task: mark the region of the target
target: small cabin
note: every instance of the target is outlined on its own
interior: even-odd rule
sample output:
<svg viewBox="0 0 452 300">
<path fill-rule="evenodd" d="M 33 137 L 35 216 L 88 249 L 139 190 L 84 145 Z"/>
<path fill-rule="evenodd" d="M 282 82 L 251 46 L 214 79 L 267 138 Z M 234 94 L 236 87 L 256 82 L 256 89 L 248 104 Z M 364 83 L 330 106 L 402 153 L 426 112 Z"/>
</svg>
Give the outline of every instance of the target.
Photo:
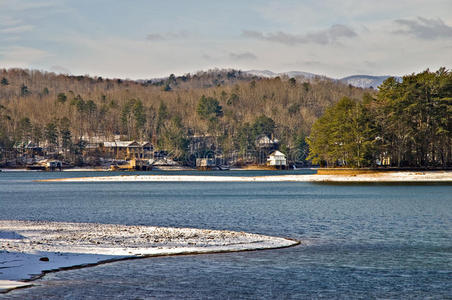
<svg viewBox="0 0 452 300">
<path fill-rule="evenodd" d="M 279 168 L 285 168 L 287 165 L 287 160 L 285 154 L 277 150 L 276 150 L 269 155 L 267 159 L 267 165 Z"/>
<path fill-rule="evenodd" d="M 52 160 L 54 161 L 48 161 L 46 164 L 46 169 L 52 171 L 53 171 L 57 169 L 62 170 L 62 162 L 57 160 Z"/>
<path fill-rule="evenodd" d="M 215 158 L 197 158 L 196 161 L 196 166 L 199 167 L 204 168 L 208 168 L 215 167 L 216 166 L 216 162 Z"/>
</svg>

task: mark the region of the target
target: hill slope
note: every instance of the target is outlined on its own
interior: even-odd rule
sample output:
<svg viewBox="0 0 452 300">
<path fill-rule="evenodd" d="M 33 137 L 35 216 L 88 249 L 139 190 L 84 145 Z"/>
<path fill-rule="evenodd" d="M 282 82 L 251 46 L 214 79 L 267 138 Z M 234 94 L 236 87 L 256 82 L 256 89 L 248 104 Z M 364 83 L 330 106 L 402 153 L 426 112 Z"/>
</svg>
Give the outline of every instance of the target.
<svg viewBox="0 0 452 300">
<path fill-rule="evenodd" d="M 334 80 L 289 81 L 287 77 L 277 78 L 261 78 L 232 70 L 215 70 L 192 75 L 174 76 L 156 81 L 137 81 L 84 76 L 71 76 L 30 70 L 16 69 L 0 70 L 0 103 L 0 147 L 9 147 L 20 142 L 50 143 L 58 147 L 67 147 L 67 152 L 71 152 L 82 137 L 110 137 L 120 134 L 123 140 L 151 140 L 156 148 L 171 151 L 176 158 L 186 154 L 189 136 L 211 136 L 213 145 L 205 150 L 230 152 L 241 151 L 254 151 L 256 137 L 262 134 L 276 137 L 285 149 L 303 146 L 305 136 L 309 134 L 313 123 L 326 109 L 344 96 L 359 99 L 369 90 L 351 88 L 346 84 Z"/>
<path fill-rule="evenodd" d="M 264 78 L 272 78 L 284 76 L 293 77 L 303 77 L 307 79 L 322 78 L 322 79 L 337 80 L 346 84 L 349 84 L 355 87 L 364 88 L 364 89 L 371 88 L 376 89 L 385 80 L 392 76 L 383 76 L 361 75 L 354 75 L 346 77 L 340 79 L 336 79 L 330 78 L 325 76 L 312 73 L 305 72 L 299 71 L 293 71 L 277 73 L 273 72 L 269 70 L 248 70 L 243 73 Z M 400 79 L 399 77 L 396 78 Z"/>
<path fill-rule="evenodd" d="M 342 82 L 353 86 L 363 88 L 373 88 L 375 89 L 383 83 L 387 78 L 392 77 L 390 76 L 380 76 L 360 75 L 355 75 L 351 76 L 345 77 L 339 80 Z"/>
</svg>

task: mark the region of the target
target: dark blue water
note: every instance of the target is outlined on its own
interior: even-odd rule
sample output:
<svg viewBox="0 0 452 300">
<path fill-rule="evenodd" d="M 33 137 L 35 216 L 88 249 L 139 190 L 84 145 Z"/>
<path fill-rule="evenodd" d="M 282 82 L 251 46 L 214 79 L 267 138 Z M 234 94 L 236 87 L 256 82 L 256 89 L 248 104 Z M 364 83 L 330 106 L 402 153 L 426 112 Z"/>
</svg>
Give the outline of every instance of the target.
<svg viewBox="0 0 452 300">
<path fill-rule="evenodd" d="M 113 263 L 96 267 L 50 274 L 36 282 L 39 286 L 28 289 L 13 291 L 5 296 L 15 299 L 44 299 L 79 298 L 89 299 L 204 298 L 218 299 L 329 298 L 452 298 L 452 185 L 389 185 L 379 184 L 357 185 L 332 185 L 288 182 L 270 183 L 66 183 L 38 183 L 31 180 L 53 177 L 99 175 L 91 173 L 0 173 L 0 219 L 11 219 L 89 222 L 228 229 L 295 238 L 304 241 L 303 245 L 286 249 L 211 255 L 167 257 Z M 213 172 L 203 174 L 239 176 L 248 175 L 265 175 L 269 172 Z"/>
</svg>

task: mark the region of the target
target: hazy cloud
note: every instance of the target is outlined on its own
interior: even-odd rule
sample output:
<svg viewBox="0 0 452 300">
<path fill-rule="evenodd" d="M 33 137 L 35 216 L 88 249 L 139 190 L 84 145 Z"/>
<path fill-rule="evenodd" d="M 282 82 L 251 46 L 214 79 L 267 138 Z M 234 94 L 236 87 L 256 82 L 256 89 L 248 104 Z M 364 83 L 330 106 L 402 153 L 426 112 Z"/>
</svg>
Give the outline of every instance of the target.
<svg viewBox="0 0 452 300">
<path fill-rule="evenodd" d="M 229 53 L 229 58 L 230 58 L 237 61 L 250 60 L 256 60 L 257 58 L 258 57 L 254 54 L 250 52 L 244 52 L 242 53 Z"/>
<path fill-rule="evenodd" d="M 165 39 L 163 36 L 163 35 L 155 33 L 151 33 L 146 36 L 146 40 L 151 41 L 161 41 Z"/>
<path fill-rule="evenodd" d="M 10 16 L 9 15 L 5 16 L 0 15 L 0 26 L 13 26 L 21 24 L 23 22 L 20 19 L 16 18 L 14 18 Z"/>
<path fill-rule="evenodd" d="M 452 27 L 443 22 L 443 20 L 439 18 L 437 19 L 429 19 L 421 17 L 416 18 L 418 19 L 412 20 L 401 19 L 394 21 L 399 25 L 404 28 L 393 32 L 400 34 L 407 34 L 412 35 L 418 38 L 423 39 L 430 40 L 440 38 L 452 38 Z"/>
<path fill-rule="evenodd" d="M 58 65 L 55 65 L 50 68 L 50 71 L 57 73 L 64 74 L 71 74 L 70 70 L 62 66 Z"/>
<path fill-rule="evenodd" d="M 15 11 L 19 11 L 32 10 L 47 8 L 54 7 L 58 7 L 61 5 L 60 1 L 56 0 L 51 1 L 31 0 L 9 0 L 4 2 L 0 1 L 0 9 L 1 7 Z"/>
<path fill-rule="evenodd" d="M 451 46 L 452 0 L 410 0 L 390 1 L 335 0 L 313 1 L 276 0 L 230 2 L 212 1 L 212 5 L 182 0 L 180 5 L 160 5 L 147 0 L 138 5 L 128 5 L 126 1 L 118 1 L 108 7 L 108 14 L 105 14 L 105 1 L 78 2 L 63 0 L 0 0 L 0 66 L 48 69 L 52 66 L 59 65 L 69 69 L 71 73 L 134 78 L 160 77 L 171 73 L 182 74 L 192 71 L 218 67 L 225 68 L 270 69 L 274 71 L 295 70 L 306 71 L 336 77 L 343 77 L 362 70 L 367 72 L 398 75 L 443 66 L 452 66 Z M 139 39 L 130 36 L 116 20 L 123 19 L 130 30 L 140 35 Z M 183 55 L 175 55 L 181 47 L 185 50 Z M 52 68 L 56 73 L 67 71 Z M 388 5 L 392 8 L 389 14 Z M 248 52 L 253 55 L 242 55 Z"/>
<path fill-rule="evenodd" d="M 30 31 L 35 27 L 31 25 L 18 25 L 20 26 L 16 26 L 3 28 L 0 29 L 0 33 L 10 34 L 13 33 L 20 33 Z"/>
<path fill-rule="evenodd" d="M 20 33 L 30 31 L 36 26 L 24 23 L 21 19 L 17 18 L 14 18 L 8 15 L 6 16 L 1 16 L 0 14 L 0 33 L 9 34 Z"/>
<path fill-rule="evenodd" d="M 184 31 L 178 31 L 180 32 L 176 32 L 156 33 L 150 33 L 146 36 L 146 40 L 151 41 L 159 41 L 172 40 L 184 38 L 188 36 L 188 32 Z"/>
<path fill-rule="evenodd" d="M 49 53 L 43 50 L 38 49 L 30 47 L 14 46 L 4 48 L 0 46 L 0 64 L 4 66 L 13 67 L 26 67 L 45 58 L 49 57 Z"/>
<path fill-rule="evenodd" d="M 342 38 L 352 38 L 358 35 L 350 28 L 344 25 L 336 24 L 325 30 L 323 30 L 306 34 L 297 35 L 285 33 L 280 31 L 273 33 L 264 33 L 256 31 L 249 30 L 245 30 L 241 33 L 243 37 L 281 43 L 289 45 L 312 43 L 321 44 L 328 44 L 333 43 L 337 41 Z"/>
<path fill-rule="evenodd" d="M 312 67 L 315 66 L 322 66 L 323 64 L 322 62 L 315 60 L 311 61 L 303 61 L 301 64 L 304 66 Z"/>
<path fill-rule="evenodd" d="M 221 53 L 217 53 L 213 55 L 205 53 L 201 55 L 202 59 L 209 62 L 213 62 L 217 63 L 222 62 L 227 63 L 232 61 L 237 62 L 243 62 L 256 60 L 258 57 L 254 54 L 250 52 L 231 52 L 227 53 L 223 52 Z"/>
<path fill-rule="evenodd" d="M 207 54 L 203 54 L 201 57 L 205 60 L 209 61 L 213 60 L 213 57 Z"/>
</svg>

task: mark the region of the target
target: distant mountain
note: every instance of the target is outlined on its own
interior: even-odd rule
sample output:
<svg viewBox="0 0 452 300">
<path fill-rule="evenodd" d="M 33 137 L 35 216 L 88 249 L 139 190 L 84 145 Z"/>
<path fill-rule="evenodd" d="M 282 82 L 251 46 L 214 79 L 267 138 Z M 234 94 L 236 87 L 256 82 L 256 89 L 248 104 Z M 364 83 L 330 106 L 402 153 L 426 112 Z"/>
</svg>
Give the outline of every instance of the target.
<svg viewBox="0 0 452 300">
<path fill-rule="evenodd" d="M 373 88 L 375 89 L 383 83 L 387 78 L 392 77 L 390 76 L 380 76 L 360 75 L 355 75 L 346 77 L 338 80 L 344 83 L 349 84 L 356 87 L 365 88 Z M 396 76 L 396 79 L 400 80 L 400 78 Z"/>
<path fill-rule="evenodd" d="M 277 73 L 273 72 L 269 70 L 250 70 L 243 72 L 250 75 L 257 76 L 267 78 L 273 78 L 279 76 L 287 75 L 289 77 L 295 77 L 302 76 L 309 79 L 319 77 L 327 79 L 337 80 L 346 84 L 349 84 L 356 87 L 365 88 L 372 88 L 376 89 L 380 85 L 388 78 L 392 76 L 382 76 L 360 75 L 355 75 L 346 77 L 339 79 L 335 79 L 320 75 L 306 72 L 297 71 L 293 71 Z M 400 76 L 395 78 L 398 80 L 401 80 Z"/>
<path fill-rule="evenodd" d="M 297 77 L 302 76 L 307 78 L 310 79 L 317 77 L 326 77 L 324 76 L 323 76 L 311 73 L 298 71 L 293 71 L 277 73 L 273 72 L 269 70 L 247 70 L 249 71 L 244 71 L 244 73 L 255 76 L 267 78 L 273 78 L 279 76 L 283 76 L 285 75 L 289 77 Z"/>
<path fill-rule="evenodd" d="M 321 79 L 337 81 L 357 87 L 362 88 L 372 88 L 377 89 L 385 80 L 391 76 L 354 75 L 338 79 L 332 78 L 317 74 L 307 72 L 297 71 L 280 72 L 278 73 L 268 70 L 253 70 L 243 71 L 231 69 L 224 69 L 222 70 L 214 69 L 212 70 L 204 71 L 175 77 L 172 85 L 182 84 L 188 80 L 194 81 L 199 81 L 201 87 L 214 86 L 220 84 L 233 83 L 242 80 L 251 80 L 254 75 L 261 78 L 274 78 L 279 76 L 298 77 L 303 77 L 307 79 L 321 78 Z M 163 78 L 157 78 L 146 80 L 137 80 L 137 82 L 144 84 L 163 85 L 167 83 L 169 77 L 165 77 Z M 401 77 L 394 77 L 399 81 L 401 81 Z"/>
</svg>

